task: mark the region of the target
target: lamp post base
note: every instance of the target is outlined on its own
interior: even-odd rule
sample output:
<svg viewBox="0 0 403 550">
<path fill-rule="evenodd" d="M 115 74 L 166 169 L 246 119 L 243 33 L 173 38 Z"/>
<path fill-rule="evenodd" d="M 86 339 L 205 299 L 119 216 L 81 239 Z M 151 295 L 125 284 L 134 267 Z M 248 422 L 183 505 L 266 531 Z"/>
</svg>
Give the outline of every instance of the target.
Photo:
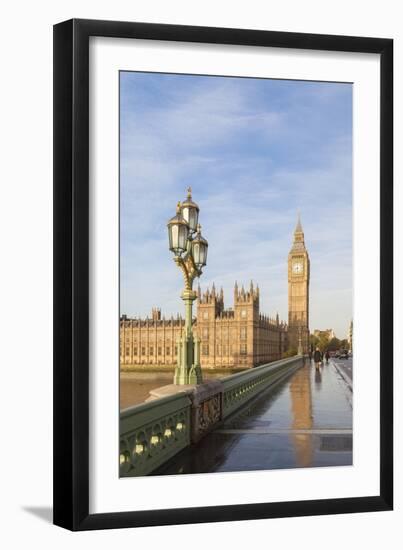
<svg viewBox="0 0 403 550">
<path fill-rule="evenodd" d="M 186 370 L 181 367 L 176 367 L 174 377 L 173 383 L 176 385 L 194 385 L 201 384 L 203 380 L 202 379 L 202 374 L 201 367 L 193 365 L 189 371 Z"/>
<path fill-rule="evenodd" d="M 182 298 L 185 303 L 185 325 L 182 333 L 178 341 L 178 362 L 175 371 L 173 383 L 176 385 L 185 385 L 200 384 L 203 382 L 202 377 L 202 373 L 200 365 L 200 339 L 193 335 L 192 326 L 192 306 L 193 302 L 197 297 L 196 293 L 190 289 L 185 289 L 182 294 Z"/>
</svg>

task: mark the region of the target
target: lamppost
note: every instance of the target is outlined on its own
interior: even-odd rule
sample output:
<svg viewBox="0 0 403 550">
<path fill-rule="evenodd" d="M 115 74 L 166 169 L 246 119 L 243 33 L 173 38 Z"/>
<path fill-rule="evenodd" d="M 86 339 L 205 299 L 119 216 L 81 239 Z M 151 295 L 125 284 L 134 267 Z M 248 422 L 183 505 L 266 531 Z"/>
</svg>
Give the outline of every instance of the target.
<svg viewBox="0 0 403 550">
<path fill-rule="evenodd" d="M 181 296 L 185 304 L 185 324 L 183 332 L 178 340 L 177 361 L 174 378 L 174 384 L 180 385 L 197 384 L 202 383 L 202 374 L 200 364 L 200 340 L 198 336 L 194 337 L 192 329 L 192 311 L 193 301 L 198 297 L 192 287 L 194 279 L 202 274 L 202 269 L 206 264 L 208 243 L 201 235 L 201 227 L 198 223 L 199 209 L 198 205 L 192 201 L 191 189 L 189 186 L 186 200 L 182 203 L 178 202 L 175 216 L 168 223 L 169 248 L 174 254 L 174 261 L 181 270 L 184 278 L 185 286 Z"/>
</svg>

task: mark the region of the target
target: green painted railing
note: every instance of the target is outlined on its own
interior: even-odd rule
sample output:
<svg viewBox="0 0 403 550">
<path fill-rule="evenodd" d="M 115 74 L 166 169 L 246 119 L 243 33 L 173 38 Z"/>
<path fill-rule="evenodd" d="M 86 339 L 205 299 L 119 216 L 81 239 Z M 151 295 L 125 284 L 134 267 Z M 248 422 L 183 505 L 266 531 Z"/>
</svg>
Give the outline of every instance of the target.
<svg viewBox="0 0 403 550">
<path fill-rule="evenodd" d="M 136 476 L 147 475 L 191 443 L 190 433 L 191 427 L 190 421 L 191 400 L 185 392 L 177 394 L 139 405 L 123 410 L 120 415 L 120 476 Z"/>
<path fill-rule="evenodd" d="M 251 369 L 247 371 L 230 376 L 221 380 L 223 389 L 222 408 L 222 418 L 224 419 L 241 407 L 248 401 L 257 395 L 266 388 L 272 385 L 298 368 L 303 365 L 303 358 L 298 356 L 287 359 L 283 359 L 272 363 Z"/>
<path fill-rule="evenodd" d="M 162 465 L 179 452 L 217 427 L 221 421 L 242 407 L 249 401 L 263 391 L 287 377 L 304 364 L 304 358 L 300 356 L 281 360 L 226 377 L 216 381 L 199 385 L 194 388 L 157 399 L 123 410 L 120 415 L 120 476 L 143 476 L 149 474 Z"/>
</svg>

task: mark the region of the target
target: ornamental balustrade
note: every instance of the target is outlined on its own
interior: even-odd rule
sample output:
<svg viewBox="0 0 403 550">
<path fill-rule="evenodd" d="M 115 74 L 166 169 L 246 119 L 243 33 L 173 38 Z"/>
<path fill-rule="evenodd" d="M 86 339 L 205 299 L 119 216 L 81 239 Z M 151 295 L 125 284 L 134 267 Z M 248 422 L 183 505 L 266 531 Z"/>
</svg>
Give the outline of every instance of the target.
<svg viewBox="0 0 403 550">
<path fill-rule="evenodd" d="M 150 474 L 179 452 L 197 441 L 219 425 L 221 421 L 240 409 L 248 402 L 262 392 L 283 380 L 304 364 L 304 357 L 297 356 L 258 367 L 217 380 L 204 383 L 188 389 L 132 407 L 122 410 L 120 416 L 120 476 L 141 476 Z"/>
<path fill-rule="evenodd" d="M 224 419 L 241 407 L 252 398 L 268 387 L 279 381 L 284 377 L 289 375 L 303 364 L 303 358 L 297 356 L 287 359 L 283 359 L 239 373 L 232 375 L 221 380 L 223 389 L 222 406 L 222 418 Z"/>
<path fill-rule="evenodd" d="M 177 394 L 168 396 L 154 401 L 148 402 L 123 410 L 120 415 L 120 476 L 138 476 L 147 475 L 180 451 L 189 445 L 191 441 L 190 433 L 191 427 L 190 417 L 191 409 L 191 400 L 186 393 L 182 392 Z"/>
</svg>

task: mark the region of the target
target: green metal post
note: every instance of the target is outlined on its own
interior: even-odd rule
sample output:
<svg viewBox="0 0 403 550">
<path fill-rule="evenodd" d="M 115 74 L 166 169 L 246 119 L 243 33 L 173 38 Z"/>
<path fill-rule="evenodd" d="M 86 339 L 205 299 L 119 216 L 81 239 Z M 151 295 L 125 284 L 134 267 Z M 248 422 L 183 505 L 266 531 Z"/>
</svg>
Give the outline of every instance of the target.
<svg viewBox="0 0 403 550">
<path fill-rule="evenodd" d="M 199 384 L 202 383 L 202 374 L 198 354 L 195 349 L 195 340 L 193 336 L 192 325 L 192 310 L 193 302 L 197 297 L 196 293 L 192 290 L 187 289 L 181 294 L 185 304 L 185 324 L 178 349 L 178 363 L 174 377 L 174 384 L 181 385 Z M 182 353 L 180 355 L 180 349 Z"/>
<path fill-rule="evenodd" d="M 177 215 L 168 222 L 168 227 L 171 243 L 173 227 L 176 227 L 176 236 L 179 236 L 179 227 L 183 229 L 184 224 L 189 223 L 191 234 L 187 234 L 186 251 L 180 246 L 170 248 L 175 254 L 174 261 L 181 270 L 184 278 L 185 287 L 181 296 L 185 304 L 185 324 L 178 343 L 177 365 L 174 376 L 174 385 L 192 385 L 202 383 L 202 373 L 200 364 L 199 343 L 193 336 L 192 323 L 192 306 L 198 295 L 192 289 L 194 279 L 202 274 L 201 268 L 206 264 L 207 247 L 208 243 L 201 235 L 201 225 L 196 223 L 199 210 L 198 206 L 192 202 L 191 189 L 189 187 L 186 202 L 177 204 Z M 187 223 L 181 215 L 181 209 L 187 207 Z M 196 247 L 196 263 L 193 254 L 193 247 Z M 191 217 L 190 208 L 196 217 L 189 221 Z"/>
</svg>

